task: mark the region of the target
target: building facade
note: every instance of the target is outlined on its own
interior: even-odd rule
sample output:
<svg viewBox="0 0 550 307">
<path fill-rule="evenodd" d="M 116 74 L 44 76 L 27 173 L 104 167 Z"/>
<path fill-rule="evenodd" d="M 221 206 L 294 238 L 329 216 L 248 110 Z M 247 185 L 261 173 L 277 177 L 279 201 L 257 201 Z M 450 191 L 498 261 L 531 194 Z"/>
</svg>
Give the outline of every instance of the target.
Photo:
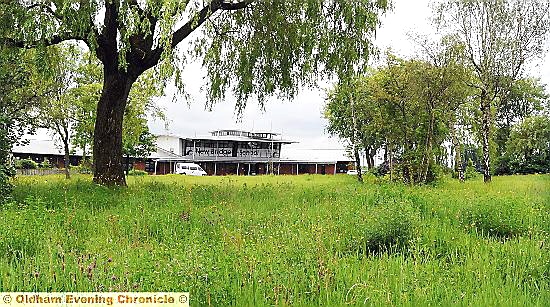
<svg viewBox="0 0 550 307">
<path fill-rule="evenodd" d="M 157 135 L 157 150 L 144 159 L 124 157 L 125 169 L 136 169 L 146 171 L 150 174 L 160 175 L 174 173 L 175 164 L 179 162 L 191 162 L 199 165 L 210 175 L 262 175 L 266 174 L 283 175 L 310 174 L 334 174 L 346 172 L 350 163 L 350 159 L 341 155 L 330 155 L 323 157 L 314 157 L 309 154 L 300 156 L 283 156 L 285 146 L 296 142 L 283 139 L 280 134 L 268 132 L 252 132 L 236 130 L 219 130 L 210 132 L 209 136 L 195 137 L 182 137 L 171 135 Z M 58 146 L 52 141 L 42 140 L 31 140 L 25 145 L 16 146 L 13 150 L 13 154 L 16 159 L 31 159 L 39 163 L 47 159 L 53 165 L 59 168 L 64 167 L 64 155 Z M 74 151 L 70 157 L 70 164 L 74 166 L 79 164 L 82 159 L 82 151 Z"/>
<path fill-rule="evenodd" d="M 283 146 L 295 142 L 281 138 L 280 134 L 268 132 L 254 132 L 235 130 L 219 130 L 210 132 L 210 136 L 194 137 L 183 137 L 163 135 L 157 137 L 157 145 L 160 152 L 168 153 L 167 157 L 152 157 L 156 164 L 154 173 L 166 173 L 166 169 L 173 173 L 175 162 L 192 162 L 198 164 L 210 175 L 254 175 L 273 174 L 277 175 L 288 174 L 333 174 L 345 172 L 348 168 L 349 159 L 331 160 L 318 160 L 282 158 Z M 143 168 L 149 172 L 151 170 Z"/>
</svg>

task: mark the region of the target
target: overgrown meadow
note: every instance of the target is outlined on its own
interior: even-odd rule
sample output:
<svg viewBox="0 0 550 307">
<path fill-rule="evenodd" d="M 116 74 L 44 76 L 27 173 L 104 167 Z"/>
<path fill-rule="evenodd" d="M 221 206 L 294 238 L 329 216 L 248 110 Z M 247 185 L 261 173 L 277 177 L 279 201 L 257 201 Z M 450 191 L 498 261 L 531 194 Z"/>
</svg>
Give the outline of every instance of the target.
<svg viewBox="0 0 550 307">
<path fill-rule="evenodd" d="M 0 291 L 190 291 L 192 306 L 213 305 L 323 305 L 328 306 L 351 305 L 519 305 L 542 306 L 550 304 L 550 175 L 496 177 L 488 186 L 477 179 L 462 184 L 449 178 L 435 186 L 413 187 L 377 182 L 371 177 L 361 186 L 350 176 L 304 176 L 222 177 L 195 178 L 180 176 L 130 177 L 128 189 L 110 189 L 93 185 L 89 177 L 76 177 L 69 181 L 55 177 L 18 177 L 13 201 L 0 208 Z"/>
</svg>

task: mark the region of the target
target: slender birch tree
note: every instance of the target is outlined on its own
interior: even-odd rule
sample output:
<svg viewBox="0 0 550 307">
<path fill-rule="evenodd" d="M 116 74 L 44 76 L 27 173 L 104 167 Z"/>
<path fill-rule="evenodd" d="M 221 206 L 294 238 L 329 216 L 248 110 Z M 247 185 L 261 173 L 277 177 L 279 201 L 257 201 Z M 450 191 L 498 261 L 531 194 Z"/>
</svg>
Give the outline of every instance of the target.
<svg viewBox="0 0 550 307">
<path fill-rule="evenodd" d="M 465 48 L 464 55 L 473 69 L 477 79 L 469 85 L 477 90 L 478 94 L 479 108 L 481 112 L 481 139 L 483 154 L 484 182 L 491 182 L 491 167 L 490 150 L 491 128 L 494 122 L 492 111 L 500 96 L 504 94 L 514 81 L 521 78 L 528 64 L 533 60 L 544 53 L 544 43 L 550 28 L 549 14 L 550 4 L 549 0 L 449 0 L 439 6 L 438 26 L 456 35 Z"/>
</svg>

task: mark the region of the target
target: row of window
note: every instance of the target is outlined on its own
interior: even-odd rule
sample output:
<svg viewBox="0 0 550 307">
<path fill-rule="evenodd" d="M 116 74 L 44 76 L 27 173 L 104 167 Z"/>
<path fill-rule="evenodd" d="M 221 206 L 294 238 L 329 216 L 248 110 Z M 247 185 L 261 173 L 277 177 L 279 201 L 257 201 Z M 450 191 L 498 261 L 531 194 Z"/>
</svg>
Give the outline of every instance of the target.
<svg viewBox="0 0 550 307">
<path fill-rule="evenodd" d="M 222 131 L 218 131 L 212 132 L 213 137 L 214 136 L 242 136 L 247 137 L 258 138 L 269 139 L 276 135 L 277 134 L 269 133 L 258 133 L 242 131 L 232 130 L 224 130 Z"/>
<path fill-rule="evenodd" d="M 250 132 L 239 131 L 231 130 L 228 130 L 224 131 L 216 131 L 211 134 L 214 136 L 244 136 L 248 137 L 250 136 Z"/>
<path fill-rule="evenodd" d="M 188 149 L 197 148 L 233 148 L 236 142 L 221 141 L 215 142 L 217 141 L 187 141 L 184 147 Z M 282 144 L 278 143 L 254 142 L 239 142 L 239 148 L 267 149 L 280 150 Z"/>
</svg>

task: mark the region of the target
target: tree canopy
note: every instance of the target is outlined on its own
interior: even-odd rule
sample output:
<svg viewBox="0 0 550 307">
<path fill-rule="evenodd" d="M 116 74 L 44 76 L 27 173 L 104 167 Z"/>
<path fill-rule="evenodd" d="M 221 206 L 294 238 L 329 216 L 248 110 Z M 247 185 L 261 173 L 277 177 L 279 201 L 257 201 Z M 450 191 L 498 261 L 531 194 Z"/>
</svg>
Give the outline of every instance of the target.
<svg viewBox="0 0 550 307">
<path fill-rule="evenodd" d="M 424 183 L 434 180 L 435 157 L 445 155 L 441 148 L 444 141 L 449 140 L 460 106 L 467 101 L 469 93 L 466 83 L 469 77 L 469 73 L 457 53 L 450 48 L 433 54 L 432 62 L 417 59 L 407 60 L 398 58 L 390 54 L 385 65 L 358 79 L 349 88 L 338 85 L 329 93 L 325 110 L 325 116 L 329 122 L 327 129 L 329 133 L 337 135 L 346 140 L 351 140 L 354 128 L 367 155 L 367 163 L 371 169 L 374 164 L 374 155 L 383 148 L 389 164 L 390 172 L 395 168 L 405 183 Z M 350 101 L 346 92 L 354 92 L 357 127 L 353 125 Z"/>
<path fill-rule="evenodd" d="M 349 78 L 352 72 L 365 67 L 372 49 L 371 40 L 379 23 L 379 16 L 390 7 L 389 0 L 360 0 L 356 1 L 338 0 L 323 1 L 315 0 L 257 0 L 228 1 L 224 0 L 199 1 L 195 0 L 149 0 L 73 1 L 69 0 L 31 1 L 20 0 L 1 5 L 2 19 L 13 27 L 1 32 L 1 42 L 6 45 L 28 48 L 46 46 L 69 40 L 84 41 L 103 64 L 104 83 L 98 106 L 94 137 L 94 149 L 95 181 L 102 184 L 125 184 L 122 168 L 122 123 L 130 89 L 139 76 L 154 66 L 159 78 L 166 82 L 173 78 L 182 90 L 182 67 L 190 57 L 177 49 L 190 49 L 193 59 L 200 60 L 207 71 L 206 90 L 209 104 L 224 98 L 227 91 L 231 91 L 238 98 L 237 109 L 242 110 L 249 98 L 255 97 L 261 104 L 268 95 L 294 96 L 301 85 L 313 85 L 320 76 L 336 76 L 341 79 Z M 184 40 L 188 48 L 181 47 Z"/>
<path fill-rule="evenodd" d="M 37 52 L 29 52 L 0 46 L 0 202 L 9 195 L 11 188 L 8 178 L 14 175 L 14 171 L 11 164 L 10 157 L 12 146 L 23 141 L 21 138 L 24 134 L 34 131 L 36 127 L 37 115 L 35 111 L 35 107 L 39 106 L 47 92 L 42 85 L 43 75 L 36 61 Z"/>
<path fill-rule="evenodd" d="M 550 0 L 447 0 L 439 6 L 439 26 L 456 37 L 459 42 L 464 46 L 464 55 L 476 77 L 469 85 L 478 91 L 482 140 L 484 180 L 488 183 L 491 179 L 491 151 L 490 137 L 493 123 L 492 110 L 496 101 L 506 95 L 507 91 L 515 81 L 522 78 L 528 63 L 543 54 L 545 41 L 550 30 Z"/>
<path fill-rule="evenodd" d="M 275 94 L 294 95 L 300 85 L 311 84 L 321 74 L 336 74 L 344 78 L 353 66 L 360 67 L 366 62 L 372 49 L 370 41 L 379 22 L 379 15 L 389 7 L 389 0 L 336 1 L 300 0 L 285 1 L 273 0 L 255 1 L 251 0 L 233 1 L 216 0 L 208 1 L 177 0 L 167 1 L 99 1 L 52 0 L 48 1 L 17 1 L 3 6 L 4 16 L 15 30 L 3 35 L 4 44 L 27 48 L 56 44 L 68 40 L 77 40 L 85 42 L 104 64 L 111 64 L 109 69 L 124 69 L 130 74 L 138 75 L 159 63 L 157 71 L 164 80 L 174 77 L 181 85 L 181 66 L 189 59 L 187 54 L 177 51 L 179 44 L 193 32 L 200 32 L 190 38 L 187 45 L 191 45 L 191 55 L 198 56 L 208 71 L 208 94 L 212 102 L 224 98 L 227 89 L 231 89 L 238 98 L 240 108 L 250 95 L 254 95 L 261 101 L 268 95 Z"/>
<path fill-rule="evenodd" d="M 547 116 L 535 116 L 527 118 L 513 127 L 511 133 L 510 137 L 506 145 L 506 154 L 510 162 L 511 173 L 520 173 L 524 174 L 535 173 L 546 173 L 550 172 L 550 118 Z"/>
</svg>

